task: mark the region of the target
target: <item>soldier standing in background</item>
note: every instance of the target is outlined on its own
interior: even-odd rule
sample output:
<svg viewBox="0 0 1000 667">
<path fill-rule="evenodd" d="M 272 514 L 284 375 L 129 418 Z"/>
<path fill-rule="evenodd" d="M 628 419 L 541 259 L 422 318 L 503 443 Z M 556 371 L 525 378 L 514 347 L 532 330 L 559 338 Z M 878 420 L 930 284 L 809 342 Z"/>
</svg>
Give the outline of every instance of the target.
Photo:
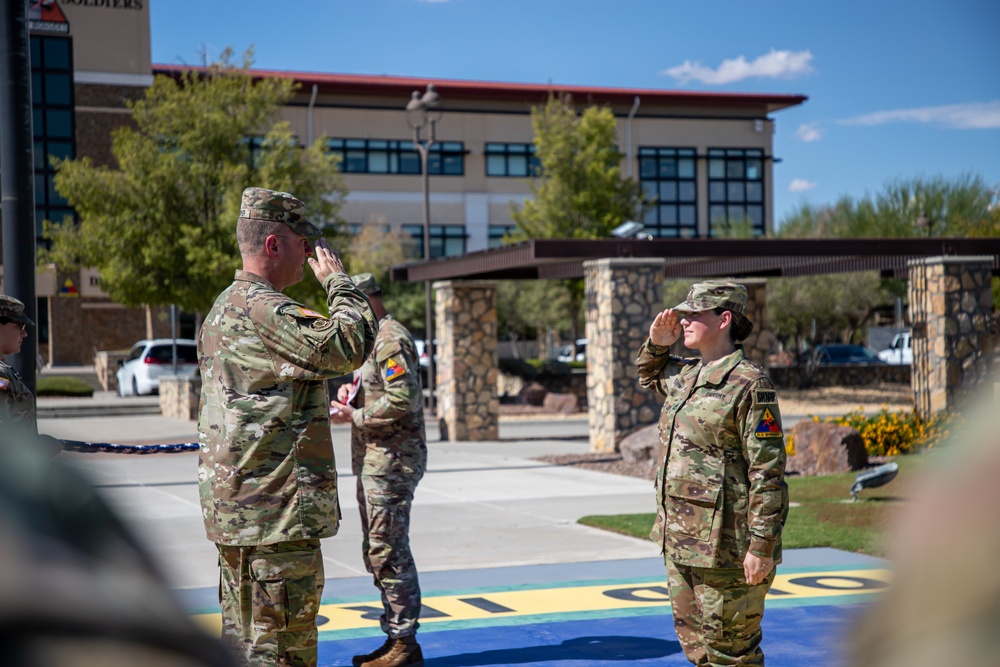
<svg viewBox="0 0 1000 667">
<path fill-rule="evenodd" d="M 199 489 L 207 537 L 218 545 L 223 639 L 248 666 L 315 666 L 317 662 L 317 613 L 325 580 L 319 539 L 335 535 L 340 518 L 336 471 L 329 425 L 326 380 L 358 369 L 373 348 L 378 325 L 367 299 L 349 279 L 336 254 L 322 238 L 313 249 L 309 240 L 321 234 L 305 217 L 304 203 L 288 194 L 260 188 L 247 188 L 243 194 L 237 234 L 243 265 L 232 284 L 218 297 L 201 330 L 198 353 L 201 378 Z M 303 307 L 281 292 L 302 279 L 306 260 L 326 292 L 329 317 Z"/>
<path fill-rule="evenodd" d="M 785 450 L 776 393 L 763 368 L 746 359 L 743 348 L 735 344 L 750 335 L 753 325 L 745 315 L 746 287 L 734 283 L 708 282 L 693 285 L 685 302 L 656 315 L 636 361 L 641 385 L 666 397 L 660 419 L 660 450 L 655 484 L 658 514 L 650 538 L 660 544 L 667 565 L 669 589 L 676 633 L 688 659 L 696 665 L 764 665 L 761 625 L 765 599 L 781 556 L 781 530 L 788 511 L 788 493 L 784 480 Z M 701 359 L 684 359 L 670 355 L 669 347 L 680 338 L 682 326 L 685 346 L 700 351 Z"/>
<path fill-rule="evenodd" d="M 363 533 L 363 555 L 366 567 L 380 591 L 384 610 L 380 619 L 381 627 L 388 637 L 385 643 L 372 653 L 353 657 L 355 667 L 423 666 L 422 651 L 415 638 L 421 606 L 421 595 L 416 567 L 410 550 L 409 539 L 410 511 L 416 487 L 425 472 L 427 455 L 422 394 L 418 377 L 419 362 L 413 338 L 407 329 L 386 312 L 381 297 L 381 290 L 371 273 L 364 273 L 351 278 L 370 299 L 380 327 L 373 354 L 355 375 L 353 395 L 351 385 L 343 385 L 338 392 L 338 401 L 331 402 L 331 421 L 352 424 L 352 469 L 357 478 L 357 493 Z"/>
<path fill-rule="evenodd" d="M 18 354 L 27 335 L 27 327 L 34 326 L 34 322 L 26 316 L 24 303 L 13 297 L 6 295 L 0 295 L 0 425 L 6 428 L 15 425 L 25 428 L 33 435 L 36 430 L 35 407 L 34 396 L 18 374 L 4 359 L 9 355 Z"/>
</svg>

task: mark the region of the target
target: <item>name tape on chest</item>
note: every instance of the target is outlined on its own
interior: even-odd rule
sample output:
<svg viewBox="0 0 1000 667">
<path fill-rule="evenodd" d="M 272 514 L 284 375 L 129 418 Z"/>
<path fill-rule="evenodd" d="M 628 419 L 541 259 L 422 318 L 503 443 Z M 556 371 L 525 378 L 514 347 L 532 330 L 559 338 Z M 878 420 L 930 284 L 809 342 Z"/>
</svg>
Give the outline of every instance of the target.
<svg viewBox="0 0 1000 667">
<path fill-rule="evenodd" d="M 385 381 L 391 381 L 403 376 L 407 372 L 405 367 L 397 363 L 394 359 L 390 358 L 386 364 L 386 368 L 384 372 Z"/>
<path fill-rule="evenodd" d="M 765 408 L 761 417 L 755 429 L 755 436 L 760 439 L 763 438 L 778 438 L 783 437 L 780 425 L 769 408 Z"/>
</svg>

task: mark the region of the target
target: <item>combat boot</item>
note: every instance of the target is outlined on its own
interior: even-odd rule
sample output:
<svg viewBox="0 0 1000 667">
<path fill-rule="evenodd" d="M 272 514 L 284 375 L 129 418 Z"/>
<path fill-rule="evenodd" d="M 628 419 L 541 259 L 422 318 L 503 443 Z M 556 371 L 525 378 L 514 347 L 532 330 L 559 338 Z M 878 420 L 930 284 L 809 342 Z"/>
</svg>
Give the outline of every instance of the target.
<svg viewBox="0 0 1000 667">
<path fill-rule="evenodd" d="M 396 641 L 388 637 L 381 646 L 370 653 L 366 654 L 353 656 L 352 663 L 354 667 L 360 667 L 365 663 L 375 659 L 391 649 L 395 642 Z"/>
<path fill-rule="evenodd" d="M 421 649 L 413 635 L 389 641 L 390 645 L 388 649 L 373 659 L 362 663 L 360 667 L 423 667 L 424 663 Z"/>
</svg>

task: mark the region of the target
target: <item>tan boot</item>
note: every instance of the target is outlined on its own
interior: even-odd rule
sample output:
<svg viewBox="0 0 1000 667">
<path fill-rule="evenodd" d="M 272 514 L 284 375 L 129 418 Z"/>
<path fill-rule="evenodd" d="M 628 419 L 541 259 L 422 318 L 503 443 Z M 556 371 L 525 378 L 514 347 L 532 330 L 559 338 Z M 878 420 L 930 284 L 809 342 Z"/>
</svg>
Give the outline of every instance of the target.
<svg viewBox="0 0 1000 667">
<path fill-rule="evenodd" d="M 352 663 L 355 667 L 360 667 L 365 663 L 375 659 L 391 649 L 395 642 L 396 641 L 388 637 L 381 646 L 370 653 L 366 654 L 353 656 Z"/>
<path fill-rule="evenodd" d="M 424 663 L 421 649 L 414 636 L 410 636 L 393 640 L 389 639 L 390 648 L 371 660 L 362 663 L 359 667 L 423 667 Z"/>
</svg>

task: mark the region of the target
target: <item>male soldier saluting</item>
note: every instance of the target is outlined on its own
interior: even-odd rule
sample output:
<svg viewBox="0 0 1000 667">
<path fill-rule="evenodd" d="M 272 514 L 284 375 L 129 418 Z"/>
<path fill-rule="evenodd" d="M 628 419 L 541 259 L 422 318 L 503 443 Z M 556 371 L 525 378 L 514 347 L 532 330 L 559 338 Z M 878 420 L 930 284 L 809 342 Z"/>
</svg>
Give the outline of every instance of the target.
<svg viewBox="0 0 1000 667">
<path fill-rule="evenodd" d="M 415 489 L 425 470 L 427 456 L 422 394 L 418 379 L 418 359 L 413 339 L 407 329 L 386 312 L 381 296 L 381 290 L 371 272 L 352 276 L 353 281 L 370 299 L 380 326 L 374 353 L 355 375 L 356 396 L 351 400 L 351 385 L 343 385 L 338 392 L 338 401 L 331 402 L 331 421 L 352 424 L 352 469 L 357 478 L 357 493 L 363 533 L 363 555 L 366 566 L 381 594 L 384 611 L 380 619 L 382 629 L 389 637 L 375 652 L 353 657 L 355 667 L 423 666 L 422 651 L 415 638 L 421 606 L 421 593 L 408 535 L 410 511 Z"/>
<path fill-rule="evenodd" d="M 244 268 L 217 299 L 202 328 L 199 344 L 201 380 L 199 487 L 207 535 L 219 549 L 223 638 L 247 665 L 315 666 L 318 662 L 316 617 L 324 581 L 319 539 L 336 534 L 340 517 L 325 381 L 359 368 L 373 348 L 378 325 L 367 298 L 355 287 L 325 240 L 317 241 L 315 251 L 308 240 L 321 232 L 306 220 L 303 202 L 286 193 L 253 187 L 244 190 L 237 233 Z M 327 293 L 329 317 L 303 307 L 281 292 L 302 279 L 306 259 Z"/>
</svg>

